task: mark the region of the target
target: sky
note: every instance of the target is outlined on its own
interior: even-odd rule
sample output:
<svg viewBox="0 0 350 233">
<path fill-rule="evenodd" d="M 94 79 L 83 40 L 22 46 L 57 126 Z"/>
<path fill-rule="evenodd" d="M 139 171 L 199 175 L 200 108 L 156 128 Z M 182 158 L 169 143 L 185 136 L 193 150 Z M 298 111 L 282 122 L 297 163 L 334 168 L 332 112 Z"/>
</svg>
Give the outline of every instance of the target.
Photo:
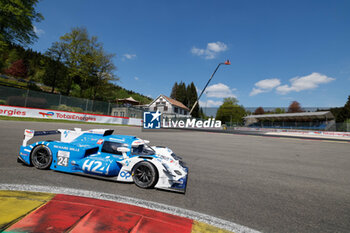
<svg viewBox="0 0 350 233">
<path fill-rule="evenodd" d="M 202 90 L 218 64 L 229 59 L 232 65 L 221 65 L 200 101 L 202 107 L 218 107 L 225 97 L 236 97 L 244 107 L 286 107 L 294 100 L 298 101 L 302 107 L 332 107 L 344 105 L 350 92 L 350 1 L 344 0 L 327 1 L 319 0 L 249 1 L 187 1 L 183 0 L 175 1 L 68 0 L 53 1 L 41 0 L 36 9 L 44 16 L 45 20 L 34 24 L 39 39 L 30 47 L 34 50 L 44 52 L 61 36 L 68 32 L 74 27 L 86 27 L 90 35 L 97 36 L 107 52 L 116 54 L 114 62 L 118 69 L 115 73 L 120 79 L 117 84 L 123 87 L 154 98 L 161 94 L 170 95 L 173 83 L 182 81 L 187 84 L 194 82 L 199 92 Z"/>
</svg>

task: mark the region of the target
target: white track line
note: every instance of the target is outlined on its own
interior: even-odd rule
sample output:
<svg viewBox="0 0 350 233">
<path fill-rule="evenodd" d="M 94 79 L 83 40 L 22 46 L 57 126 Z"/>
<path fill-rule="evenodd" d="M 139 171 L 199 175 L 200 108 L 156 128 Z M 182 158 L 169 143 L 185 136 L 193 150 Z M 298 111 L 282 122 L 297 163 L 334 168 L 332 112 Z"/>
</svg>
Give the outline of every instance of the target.
<svg viewBox="0 0 350 233">
<path fill-rule="evenodd" d="M 59 194 L 63 194 L 80 196 L 93 198 L 112 201 L 129 204 L 145 208 L 167 213 L 187 218 L 209 224 L 214 226 L 220 228 L 237 233 L 259 233 L 259 231 L 254 230 L 250 228 L 231 222 L 200 213 L 172 206 L 139 199 L 112 194 L 83 190 L 60 187 L 44 186 L 33 185 L 19 184 L 0 184 L 0 190 L 30 191 L 35 192 L 43 192 Z"/>
</svg>

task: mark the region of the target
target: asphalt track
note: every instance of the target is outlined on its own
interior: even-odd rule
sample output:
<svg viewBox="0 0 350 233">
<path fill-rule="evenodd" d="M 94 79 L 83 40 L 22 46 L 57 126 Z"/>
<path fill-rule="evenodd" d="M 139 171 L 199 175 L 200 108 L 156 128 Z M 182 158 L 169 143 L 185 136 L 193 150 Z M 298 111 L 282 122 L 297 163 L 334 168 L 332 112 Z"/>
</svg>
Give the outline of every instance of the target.
<svg viewBox="0 0 350 233">
<path fill-rule="evenodd" d="M 56 186 L 122 195 L 170 205 L 210 215 L 265 232 L 350 232 L 350 143 L 344 142 L 269 137 L 174 130 L 161 132 L 142 132 L 140 128 L 132 127 L 122 127 L 104 126 L 115 129 L 118 134 L 135 135 L 148 140 L 154 145 L 165 145 L 171 148 L 179 155 L 183 157 L 190 170 L 189 180 L 186 195 L 157 190 L 145 190 L 137 188 L 134 184 L 117 183 L 108 181 L 50 171 L 41 171 L 31 167 L 26 167 L 17 163 L 16 159 L 23 137 L 23 130 L 27 128 L 39 130 L 80 127 L 84 129 L 95 128 L 101 128 L 101 126 L 56 123 L 0 121 L 0 183 L 25 184 L 49 186 Z"/>
</svg>

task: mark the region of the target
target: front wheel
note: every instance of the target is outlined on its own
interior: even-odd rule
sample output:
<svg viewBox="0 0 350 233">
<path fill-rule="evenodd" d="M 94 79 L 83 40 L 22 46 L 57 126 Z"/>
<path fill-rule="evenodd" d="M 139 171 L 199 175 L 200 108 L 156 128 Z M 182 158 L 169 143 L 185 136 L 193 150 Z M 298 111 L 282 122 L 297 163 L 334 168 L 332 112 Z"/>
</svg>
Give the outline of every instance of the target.
<svg viewBox="0 0 350 233">
<path fill-rule="evenodd" d="M 150 188 L 154 186 L 158 180 L 158 174 L 156 168 L 151 163 L 144 161 L 138 163 L 134 166 L 132 174 L 133 180 L 136 185 L 141 188 L 146 188 L 144 189 Z"/>
<path fill-rule="evenodd" d="M 41 145 L 34 148 L 31 154 L 31 162 L 32 164 L 35 168 L 43 170 L 44 169 L 48 169 L 50 166 L 52 162 L 52 155 L 51 151 L 48 147 L 44 145 Z"/>
</svg>

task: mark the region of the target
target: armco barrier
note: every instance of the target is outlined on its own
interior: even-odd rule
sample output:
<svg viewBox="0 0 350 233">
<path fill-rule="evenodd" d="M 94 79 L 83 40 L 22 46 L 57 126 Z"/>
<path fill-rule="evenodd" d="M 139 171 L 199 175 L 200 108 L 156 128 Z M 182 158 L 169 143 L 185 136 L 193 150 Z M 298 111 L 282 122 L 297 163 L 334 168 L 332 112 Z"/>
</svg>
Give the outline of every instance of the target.
<svg viewBox="0 0 350 233">
<path fill-rule="evenodd" d="M 83 113 L 63 111 L 43 109 L 23 107 L 10 106 L 4 105 L 0 105 L 0 116 L 19 117 L 25 117 L 46 119 L 67 120 L 85 122 L 101 123 L 122 124 L 127 125 L 142 126 L 142 119 L 132 118 L 126 117 L 112 116 L 96 114 Z"/>
</svg>

